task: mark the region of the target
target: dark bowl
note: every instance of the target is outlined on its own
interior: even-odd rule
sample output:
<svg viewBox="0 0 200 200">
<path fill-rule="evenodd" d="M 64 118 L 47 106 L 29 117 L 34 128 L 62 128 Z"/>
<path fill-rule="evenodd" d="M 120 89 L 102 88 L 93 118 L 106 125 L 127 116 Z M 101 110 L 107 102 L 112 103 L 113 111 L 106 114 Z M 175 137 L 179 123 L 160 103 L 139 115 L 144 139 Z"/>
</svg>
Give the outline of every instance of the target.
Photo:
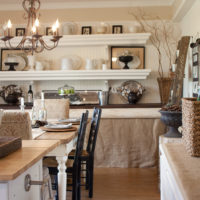
<svg viewBox="0 0 200 200">
<path fill-rule="evenodd" d="M 119 61 L 127 63 L 133 60 L 133 56 L 120 56 L 119 59 Z"/>
<path fill-rule="evenodd" d="M 167 137 L 181 137 L 181 135 L 178 130 L 178 127 L 182 126 L 182 112 L 178 111 L 164 111 L 160 110 L 159 112 L 161 113 L 161 121 L 166 125 L 169 127 L 169 131 L 163 136 Z"/>
<path fill-rule="evenodd" d="M 18 97 L 18 94 L 10 94 L 5 98 L 3 99 L 9 104 L 14 104 L 18 103 L 19 100 L 18 99 L 19 95 Z"/>
<path fill-rule="evenodd" d="M 137 95 L 137 93 L 131 92 L 128 94 L 128 100 L 129 104 L 136 104 L 138 102 L 142 95 Z"/>
<path fill-rule="evenodd" d="M 161 120 L 164 124 L 165 122 L 165 125 L 169 126 L 178 127 L 182 125 L 182 112 L 178 111 L 179 112 L 175 111 L 160 111 L 161 115 Z"/>
</svg>

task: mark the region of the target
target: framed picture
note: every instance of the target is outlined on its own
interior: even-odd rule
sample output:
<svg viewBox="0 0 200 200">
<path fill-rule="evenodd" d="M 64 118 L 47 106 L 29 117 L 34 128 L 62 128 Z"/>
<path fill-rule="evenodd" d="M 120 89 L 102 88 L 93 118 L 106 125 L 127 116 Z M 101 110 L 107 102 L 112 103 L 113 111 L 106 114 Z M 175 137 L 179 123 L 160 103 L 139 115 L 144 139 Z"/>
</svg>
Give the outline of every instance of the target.
<svg viewBox="0 0 200 200">
<path fill-rule="evenodd" d="M 7 63 L 19 63 L 13 68 L 17 71 L 21 71 L 25 70 L 25 69 L 28 65 L 28 59 L 26 54 L 23 50 L 19 49 L 3 49 L 2 47 L 1 52 L 1 63 L 0 70 L 3 71 L 7 71 L 11 68 L 9 64 Z"/>
<path fill-rule="evenodd" d="M 145 47 L 141 46 L 114 46 L 112 47 L 111 48 L 111 69 L 144 69 L 145 67 Z"/>
<path fill-rule="evenodd" d="M 193 66 L 198 66 L 198 53 L 194 53 L 196 54 L 193 54 Z"/>
<path fill-rule="evenodd" d="M 16 36 L 24 36 L 25 34 L 25 28 L 16 28 Z"/>
<path fill-rule="evenodd" d="M 114 34 L 118 34 L 123 33 L 123 26 L 121 25 L 113 25 L 112 28 L 112 33 Z"/>
<path fill-rule="evenodd" d="M 82 29 L 82 34 L 87 35 L 92 34 L 92 27 L 90 26 L 83 26 Z"/>
<path fill-rule="evenodd" d="M 46 27 L 46 35 L 48 36 L 51 35 L 49 36 L 53 35 L 52 27 Z"/>
</svg>

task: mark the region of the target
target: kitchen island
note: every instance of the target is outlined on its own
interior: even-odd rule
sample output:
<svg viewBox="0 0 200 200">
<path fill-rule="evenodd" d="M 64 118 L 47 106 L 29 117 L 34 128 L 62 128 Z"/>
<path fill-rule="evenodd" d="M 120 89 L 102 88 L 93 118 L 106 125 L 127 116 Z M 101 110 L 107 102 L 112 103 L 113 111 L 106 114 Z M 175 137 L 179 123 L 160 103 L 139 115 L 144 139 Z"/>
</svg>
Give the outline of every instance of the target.
<svg viewBox="0 0 200 200">
<path fill-rule="evenodd" d="M 5 157 L 0 159 L 0 199 L 5 200 L 20 200 L 24 199 L 35 200 L 40 199 L 41 193 L 41 185 L 31 186 L 29 190 L 25 191 L 25 178 L 29 175 L 33 181 L 43 181 L 43 174 L 42 159 L 47 153 L 51 151 L 59 145 L 59 140 L 45 140 L 41 141 L 31 140 L 22 140 L 22 148 L 16 151 Z"/>
</svg>

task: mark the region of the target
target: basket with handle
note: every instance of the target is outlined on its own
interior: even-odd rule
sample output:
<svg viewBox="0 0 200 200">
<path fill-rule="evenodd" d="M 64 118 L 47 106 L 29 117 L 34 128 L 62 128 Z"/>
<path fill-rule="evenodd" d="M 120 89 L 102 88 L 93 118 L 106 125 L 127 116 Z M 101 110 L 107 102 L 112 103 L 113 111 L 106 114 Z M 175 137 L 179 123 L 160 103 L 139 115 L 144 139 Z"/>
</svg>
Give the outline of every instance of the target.
<svg viewBox="0 0 200 200">
<path fill-rule="evenodd" d="M 193 156 L 200 157 L 200 101 L 196 101 L 198 100 L 195 98 L 183 98 L 182 101 L 182 113 L 183 133 L 183 142 L 189 155 Z"/>
</svg>

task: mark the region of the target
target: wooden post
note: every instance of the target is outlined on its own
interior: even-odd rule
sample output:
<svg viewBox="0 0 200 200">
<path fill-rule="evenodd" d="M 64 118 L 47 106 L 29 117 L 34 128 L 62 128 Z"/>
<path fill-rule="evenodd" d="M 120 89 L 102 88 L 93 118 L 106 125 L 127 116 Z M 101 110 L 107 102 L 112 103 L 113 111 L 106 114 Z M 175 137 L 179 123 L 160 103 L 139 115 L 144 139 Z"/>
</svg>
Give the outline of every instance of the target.
<svg viewBox="0 0 200 200">
<path fill-rule="evenodd" d="M 185 36 L 183 37 L 182 37 L 178 44 L 179 56 L 177 59 L 177 65 L 175 73 L 175 77 L 173 82 L 172 85 L 172 89 L 173 93 L 171 99 L 171 104 L 175 104 L 179 105 L 181 101 L 183 88 L 183 82 L 185 67 L 186 60 L 187 56 L 188 48 L 190 40 L 190 36 Z"/>
</svg>

